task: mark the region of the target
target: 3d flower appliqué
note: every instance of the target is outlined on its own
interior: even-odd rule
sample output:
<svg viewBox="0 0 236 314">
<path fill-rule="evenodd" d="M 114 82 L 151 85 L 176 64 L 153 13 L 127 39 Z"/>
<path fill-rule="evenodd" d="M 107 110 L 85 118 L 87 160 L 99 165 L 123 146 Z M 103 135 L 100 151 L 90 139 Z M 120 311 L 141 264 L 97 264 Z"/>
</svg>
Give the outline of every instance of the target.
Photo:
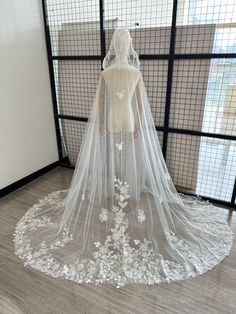
<svg viewBox="0 0 236 314">
<path fill-rule="evenodd" d="M 125 143 L 123 142 L 119 142 L 121 143 L 116 143 L 116 147 L 120 152 L 122 149 L 122 145 Z"/>
<path fill-rule="evenodd" d="M 125 90 L 119 90 L 121 91 L 117 91 L 116 94 L 117 95 L 119 99 L 123 99 L 124 97 Z"/>
<path fill-rule="evenodd" d="M 95 247 L 98 247 L 96 248 L 100 247 L 101 243 L 98 241 L 96 242 L 94 242 Z"/>
<path fill-rule="evenodd" d="M 101 221 L 102 222 L 106 222 L 108 218 L 108 212 L 106 208 L 102 208 L 102 212 L 99 214 L 99 218 Z"/>
<path fill-rule="evenodd" d="M 142 223 L 146 220 L 146 216 L 143 209 L 138 209 L 138 213 L 137 217 L 139 222 Z"/>
</svg>

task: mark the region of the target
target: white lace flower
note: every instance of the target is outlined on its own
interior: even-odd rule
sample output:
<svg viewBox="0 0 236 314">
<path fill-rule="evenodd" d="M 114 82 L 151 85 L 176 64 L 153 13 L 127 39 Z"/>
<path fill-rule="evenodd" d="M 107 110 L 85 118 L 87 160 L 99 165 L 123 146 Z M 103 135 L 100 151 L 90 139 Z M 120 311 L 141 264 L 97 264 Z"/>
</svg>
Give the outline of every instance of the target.
<svg viewBox="0 0 236 314">
<path fill-rule="evenodd" d="M 111 230 L 113 234 L 112 235 L 113 240 L 116 242 L 116 241 L 118 242 L 123 235 L 123 234 L 122 230 L 118 229 L 114 229 L 116 228 L 112 229 Z"/>
<path fill-rule="evenodd" d="M 125 213 L 120 210 L 120 211 L 116 213 L 116 215 L 115 220 L 117 224 L 121 224 L 123 222 L 125 215 Z"/>
<path fill-rule="evenodd" d="M 119 99 L 123 99 L 125 91 L 126 90 L 119 90 L 121 91 L 116 91 L 116 95 L 117 95 Z"/>
<path fill-rule="evenodd" d="M 121 143 L 116 143 L 116 147 L 118 150 L 122 150 L 122 145 L 125 143 L 123 142 L 119 142 Z"/>
<path fill-rule="evenodd" d="M 102 211 L 99 215 L 99 219 L 102 221 L 100 222 L 104 222 L 107 221 L 108 217 L 108 212 L 106 208 L 102 208 Z"/>
<path fill-rule="evenodd" d="M 102 254 L 107 254 L 109 249 L 107 246 L 103 245 L 104 246 L 100 247 L 100 249 L 99 253 Z"/>
<path fill-rule="evenodd" d="M 143 209 L 139 209 L 138 212 L 138 213 L 137 217 L 139 222 L 142 223 L 146 220 L 146 217 Z"/>
<path fill-rule="evenodd" d="M 98 242 L 94 242 L 95 246 L 95 247 L 99 247 L 101 244 L 99 241 Z"/>
<path fill-rule="evenodd" d="M 119 211 L 119 207 L 114 205 L 113 206 L 112 212 L 113 211 L 115 213 Z"/>
<path fill-rule="evenodd" d="M 127 198 L 128 188 L 128 186 L 124 185 L 120 187 L 120 191 L 123 195 L 124 193 L 124 197 Z"/>
</svg>

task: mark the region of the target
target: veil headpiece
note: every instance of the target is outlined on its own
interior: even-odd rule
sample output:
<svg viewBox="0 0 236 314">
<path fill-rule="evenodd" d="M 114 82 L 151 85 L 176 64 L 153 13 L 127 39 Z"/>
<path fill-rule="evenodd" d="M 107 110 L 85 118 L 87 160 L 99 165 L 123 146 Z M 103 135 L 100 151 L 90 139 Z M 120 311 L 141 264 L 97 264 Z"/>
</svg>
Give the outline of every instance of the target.
<svg viewBox="0 0 236 314">
<path fill-rule="evenodd" d="M 124 60 L 125 58 L 128 62 L 128 65 L 135 66 L 133 67 L 139 68 L 140 66 L 139 58 L 137 53 L 134 49 L 132 42 L 132 38 L 128 29 L 126 28 L 117 28 L 114 32 L 111 41 L 109 49 L 103 61 L 102 65 L 103 69 L 105 69 L 109 67 L 115 63 L 119 64 L 119 60 Z"/>
</svg>

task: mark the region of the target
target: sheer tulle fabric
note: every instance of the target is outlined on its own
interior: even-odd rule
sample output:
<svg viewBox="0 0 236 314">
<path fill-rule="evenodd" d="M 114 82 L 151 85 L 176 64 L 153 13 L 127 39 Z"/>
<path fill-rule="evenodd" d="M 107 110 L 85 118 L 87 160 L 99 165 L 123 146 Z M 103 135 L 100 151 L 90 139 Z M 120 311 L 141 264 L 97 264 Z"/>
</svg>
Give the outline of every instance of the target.
<svg viewBox="0 0 236 314">
<path fill-rule="evenodd" d="M 118 29 L 114 33 L 109 52 L 103 63 L 105 69 L 101 73 L 94 101 L 69 190 L 52 192 L 30 208 L 17 224 L 14 236 L 16 254 L 22 259 L 23 263 L 55 277 L 62 277 L 78 283 L 95 283 L 110 282 L 119 287 L 127 283 L 141 283 L 150 284 L 181 280 L 201 274 L 215 266 L 230 252 L 233 236 L 232 232 L 221 216 L 219 210 L 210 204 L 199 199 L 178 194 L 172 181 L 164 160 L 155 128 L 145 87 L 139 67 L 138 55 L 134 51 L 128 29 Z"/>
</svg>

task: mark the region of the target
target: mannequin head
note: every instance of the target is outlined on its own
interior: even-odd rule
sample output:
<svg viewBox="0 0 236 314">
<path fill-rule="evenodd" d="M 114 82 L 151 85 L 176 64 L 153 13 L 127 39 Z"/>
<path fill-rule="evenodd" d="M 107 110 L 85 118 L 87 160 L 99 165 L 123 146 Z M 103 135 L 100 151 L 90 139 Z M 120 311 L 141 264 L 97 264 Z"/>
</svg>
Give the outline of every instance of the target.
<svg viewBox="0 0 236 314">
<path fill-rule="evenodd" d="M 126 28 L 117 28 L 114 32 L 112 38 L 110 46 L 108 51 L 103 61 L 102 67 L 105 69 L 109 67 L 114 64 L 117 66 L 125 66 L 130 65 L 139 68 L 140 65 L 138 55 L 134 49 L 132 42 L 132 39 L 129 30 Z"/>
<path fill-rule="evenodd" d="M 118 60 L 122 60 L 123 62 L 128 60 L 129 53 L 130 51 L 130 47 L 131 41 L 132 39 L 128 30 L 129 29 L 123 28 L 119 28 L 121 29 L 116 29 L 116 31 L 114 33 L 114 48 L 116 55 L 116 57 Z"/>
</svg>

